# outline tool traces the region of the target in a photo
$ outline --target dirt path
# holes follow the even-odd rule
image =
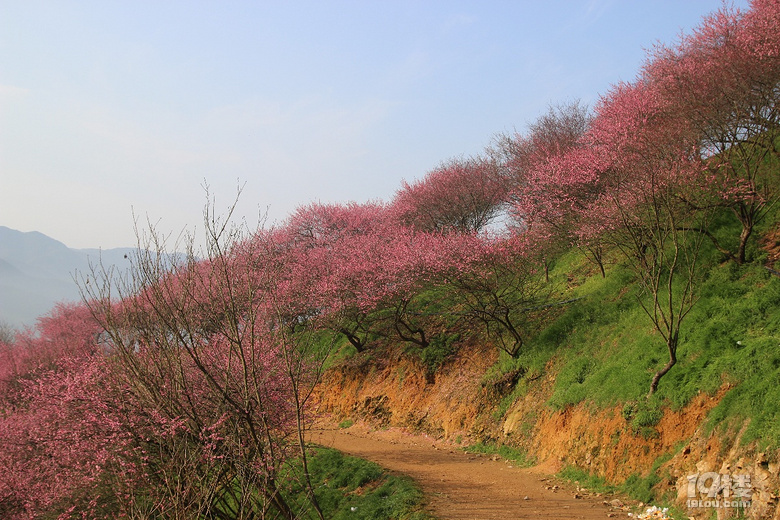
[[[427,497],[431,512],[441,519],[489,520],[496,519],[604,519],[610,517],[628,517],[625,512],[604,504],[604,498],[577,491],[551,479],[542,468],[517,468],[500,458],[468,454],[422,436],[415,436],[396,431],[368,431],[353,427],[348,430],[324,429],[311,432],[311,440],[315,443],[335,448],[345,453],[373,461],[394,472],[408,475],[418,482]]]

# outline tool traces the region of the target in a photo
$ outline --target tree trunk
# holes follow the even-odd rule
[[[350,332],[346,329],[342,328],[338,332],[342,333],[355,348],[359,352],[363,352],[365,348],[364,343],[354,334]]]
[[[665,366],[655,374],[651,382],[650,390],[647,396],[649,399],[656,391],[660,380],[677,362],[676,354],[678,339],[676,334],[667,340],[667,346],[669,354],[669,359]]]
[[[745,263],[746,259],[746,251],[747,243],[749,239],[752,234],[753,228],[753,224],[743,222],[743,226],[741,231],[740,236],[739,244],[736,256],[736,262],[741,265]]]
[[[418,327],[414,328],[400,318],[395,320],[395,328],[398,335],[403,341],[409,342],[417,345],[422,348],[426,348],[429,346],[429,342],[426,337],[424,329]],[[403,332],[402,327],[408,332],[408,334]],[[419,338],[414,336],[415,335],[419,336]]]

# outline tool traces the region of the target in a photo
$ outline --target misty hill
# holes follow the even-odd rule
[[[0,321],[15,327],[32,325],[38,317],[48,312],[55,303],[62,301],[76,301],[80,299],[79,289],[74,279],[75,272],[88,273],[90,262],[95,264],[101,261],[105,265],[130,265],[125,256],[135,248],[121,248],[104,250],[94,249],[73,249],[58,241],[39,232],[22,232],[0,225]]]

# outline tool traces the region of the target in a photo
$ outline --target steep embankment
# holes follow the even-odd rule
[[[490,405],[490,396],[483,389],[479,378],[496,359],[493,349],[464,349],[456,359],[442,367],[435,375],[432,385],[421,363],[400,353],[388,351],[375,355],[357,356],[326,373],[319,398],[320,409],[338,417],[361,419],[378,426],[403,426],[438,437],[454,438],[458,435],[466,435],[474,429],[481,412]]]

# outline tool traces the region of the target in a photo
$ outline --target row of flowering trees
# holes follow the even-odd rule
[[[583,252],[605,277],[607,261],[619,255],[634,270],[640,302],[663,341],[669,360],[650,378],[650,394],[676,362],[681,326],[696,301],[703,247],[712,244],[731,262],[748,262],[749,239],[778,197],[780,62],[780,0],[754,0],[746,13],[724,9],[706,18],[699,29],[673,46],[654,49],[636,81],[615,86],[591,112],[576,103],[553,108],[520,135],[502,137],[483,157],[454,159],[440,165],[419,181],[403,184],[390,202],[306,205],[278,226],[253,230],[232,227],[208,206],[203,219],[208,237],[203,251],[186,238],[181,254],[170,255],[164,238],[154,231],[142,237],[129,274],[97,270],[83,278],[84,304],[59,306],[33,329],[0,341],[0,515],[4,518],[278,518],[323,517],[309,481],[305,431],[311,421],[311,396],[333,346],[346,340],[359,352],[372,348],[378,337],[426,350],[454,319],[510,356],[518,356],[546,307],[556,303],[558,293],[545,276],[550,260],[574,246]],[[710,225],[715,213],[732,215],[740,232],[731,238]],[[290,481],[305,493],[290,494]]]

